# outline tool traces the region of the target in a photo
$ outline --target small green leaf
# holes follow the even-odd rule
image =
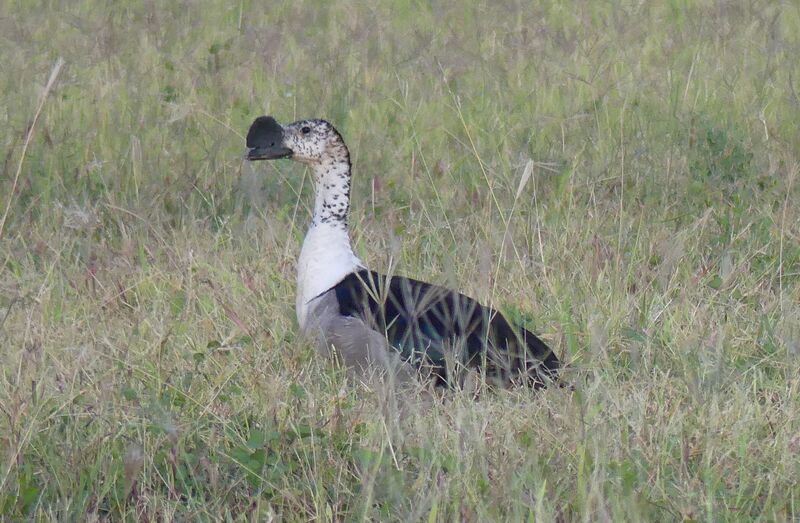
[[[230,451],[230,455],[233,460],[242,465],[246,466],[250,458],[250,448],[239,446],[234,448]]]
[[[306,424],[303,424],[296,427],[294,433],[295,436],[301,439],[309,437],[313,435],[314,431],[312,427]]]
[[[297,399],[304,399],[306,396],[306,391],[302,386],[297,383],[292,383],[289,387],[289,391],[291,395]]]
[[[40,490],[36,485],[30,484],[20,489],[20,496],[21,500],[26,512],[27,512],[34,503],[38,498]]]
[[[185,291],[179,290],[173,297],[170,305],[173,316],[179,315],[183,310],[185,306],[187,299]]]
[[[258,449],[253,452],[250,457],[249,462],[250,467],[253,471],[258,472],[263,468],[266,461],[266,453],[264,449]]]
[[[621,330],[623,337],[630,341],[642,343],[646,342],[647,338],[646,334],[640,330],[628,327],[623,327]]]
[[[257,449],[263,447],[266,441],[266,436],[264,432],[255,430],[250,433],[250,434],[246,444],[248,448],[253,449]]]
[[[129,401],[132,401],[137,399],[137,391],[133,388],[127,385],[123,387],[121,391],[124,398]]]

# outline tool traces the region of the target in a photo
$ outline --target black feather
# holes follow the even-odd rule
[[[349,275],[334,287],[341,315],[358,317],[385,334],[391,345],[418,368],[429,370],[439,384],[452,385],[457,377],[448,375],[461,367],[482,368],[490,379],[506,382],[522,379],[534,387],[544,386],[548,380],[554,380],[560,363],[551,349],[540,339],[524,328],[512,326],[502,314],[461,293],[413,279],[396,276],[389,277],[364,269]]]

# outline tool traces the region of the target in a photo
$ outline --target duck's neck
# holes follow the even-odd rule
[[[346,156],[336,161],[312,165],[316,189],[314,212],[312,222],[304,241],[298,262],[298,284],[296,305],[298,320],[302,328],[308,324],[309,302],[334,286],[350,273],[363,266],[361,262],[354,254],[351,246],[347,221],[349,209],[350,181],[350,159]]]
[[[318,164],[312,166],[315,183],[315,202],[312,227],[327,224],[347,231],[347,223],[349,208],[351,177],[351,169],[349,156],[338,160],[332,160]]]

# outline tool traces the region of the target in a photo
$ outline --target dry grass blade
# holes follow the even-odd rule
[[[65,61],[59,56],[51,70],[49,77],[42,93],[34,116],[27,130],[16,172],[8,195],[8,199],[0,222],[0,239],[2,239],[7,218],[12,205],[22,167],[30,141],[31,141],[35,127],[42,109],[51,89],[55,82]]]
[[[515,195],[515,201],[518,200],[521,194],[531,177],[533,172],[534,163],[532,159],[529,159],[526,164]]]

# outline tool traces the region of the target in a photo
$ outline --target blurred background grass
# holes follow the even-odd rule
[[[2,2],[0,21],[0,203],[12,202],[0,243],[0,513],[9,519],[359,520],[793,520],[800,514],[800,214],[798,200],[800,7],[793,2],[675,0],[661,3],[574,1],[429,4],[424,2],[147,2],[113,5],[87,0],[80,2]],[[370,393],[349,382],[298,338],[294,317],[294,262],[309,217],[310,179],[302,167],[285,163],[252,166],[242,162],[244,134],[253,117],[270,113],[283,122],[304,117],[326,117],[342,131],[354,159],[353,236],[357,251],[373,267],[454,286],[504,309],[542,334],[571,368],[577,392],[511,390],[473,401],[458,393],[398,428],[385,419]],[[51,68],[60,56],[65,60],[23,157],[22,146]]]

